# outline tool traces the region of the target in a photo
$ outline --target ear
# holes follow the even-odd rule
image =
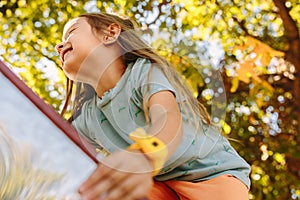
[[[117,23],[113,23],[108,26],[106,31],[107,33],[104,37],[104,41],[103,41],[105,45],[110,45],[117,41],[118,38],[121,32],[121,26]]]

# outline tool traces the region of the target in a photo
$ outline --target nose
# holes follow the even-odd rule
[[[59,54],[62,49],[64,45],[63,46],[63,42],[60,43],[55,46],[55,47],[56,50]]]

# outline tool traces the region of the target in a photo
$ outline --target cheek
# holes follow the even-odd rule
[[[71,80],[78,82],[82,82],[92,84],[92,83],[94,79],[99,80],[97,79],[98,75],[95,79],[95,70],[96,72],[102,71],[98,68],[101,66],[101,59],[105,50],[103,45],[98,45],[99,41],[95,41],[91,39],[92,40],[86,41],[81,40],[81,42],[74,45],[74,49],[66,56],[65,61],[63,65],[63,70],[67,77]]]
[[[62,67],[65,74],[68,78],[74,81],[76,81],[77,78],[76,77],[80,67],[80,65],[78,61],[79,60],[73,59],[77,57],[75,56],[70,53],[71,54],[67,55]]]
[[[90,83],[90,80],[93,75],[94,72],[91,68],[81,64],[78,63],[80,62],[77,62],[73,64],[70,62],[65,62],[63,66],[63,70],[66,76],[71,80],[77,82]]]
[[[77,53],[77,55],[75,52],[71,52],[66,55],[65,60],[62,67],[64,72],[68,78],[74,81],[76,81],[77,77],[78,71],[80,71],[80,67],[82,62],[83,62],[84,58],[85,57],[81,55]]]
[[[71,68],[66,62],[63,66],[63,69],[64,73],[70,80],[75,81],[76,81],[76,78],[77,70],[74,70],[72,66]]]

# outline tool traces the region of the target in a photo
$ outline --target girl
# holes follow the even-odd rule
[[[210,123],[210,119],[204,107],[195,99],[182,82],[179,76],[166,60],[157,54],[141,40],[134,29],[134,23],[129,19],[110,14],[101,14],[91,13],[82,15],[68,22],[64,28],[62,43],[58,44],[56,48],[61,57],[63,69],[68,79],[67,86],[67,99],[63,111],[67,108],[72,91],[73,82],[76,82],[76,94],[71,121],[80,134],[103,158],[95,171],[91,175],[79,188],[82,199],[139,199],[145,197],[149,199],[222,199],[239,200],[248,199],[249,179],[250,167],[236,152],[229,143]]]

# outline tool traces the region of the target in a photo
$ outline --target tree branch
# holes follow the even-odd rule
[[[297,71],[300,71],[300,41],[299,30],[296,23],[292,18],[289,13],[288,9],[285,5],[286,0],[273,0],[274,3],[279,10],[278,13],[282,20],[285,31],[285,34],[287,38],[289,45],[290,48],[287,52],[286,59],[292,63],[294,64],[297,69]]]
[[[286,0],[273,0],[274,3],[279,10],[278,14],[279,14],[283,22],[283,25],[285,30],[285,34],[287,38],[289,44],[289,48],[287,52],[286,53],[286,60],[290,61],[295,67],[296,69],[296,78],[293,85],[294,86],[293,91],[294,99],[294,103],[296,110],[295,114],[299,117],[297,118],[298,122],[298,134],[300,134],[300,124],[299,126],[300,118],[300,39],[299,30],[296,23],[292,18],[289,13],[289,9],[285,6]]]
[[[289,14],[289,11],[287,7],[285,6],[286,0],[273,0],[273,1],[275,5],[279,10],[278,14],[279,14],[283,22],[283,27],[284,25],[286,35],[289,41],[298,40],[299,40],[299,33],[298,28],[295,21],[292,18]]]

